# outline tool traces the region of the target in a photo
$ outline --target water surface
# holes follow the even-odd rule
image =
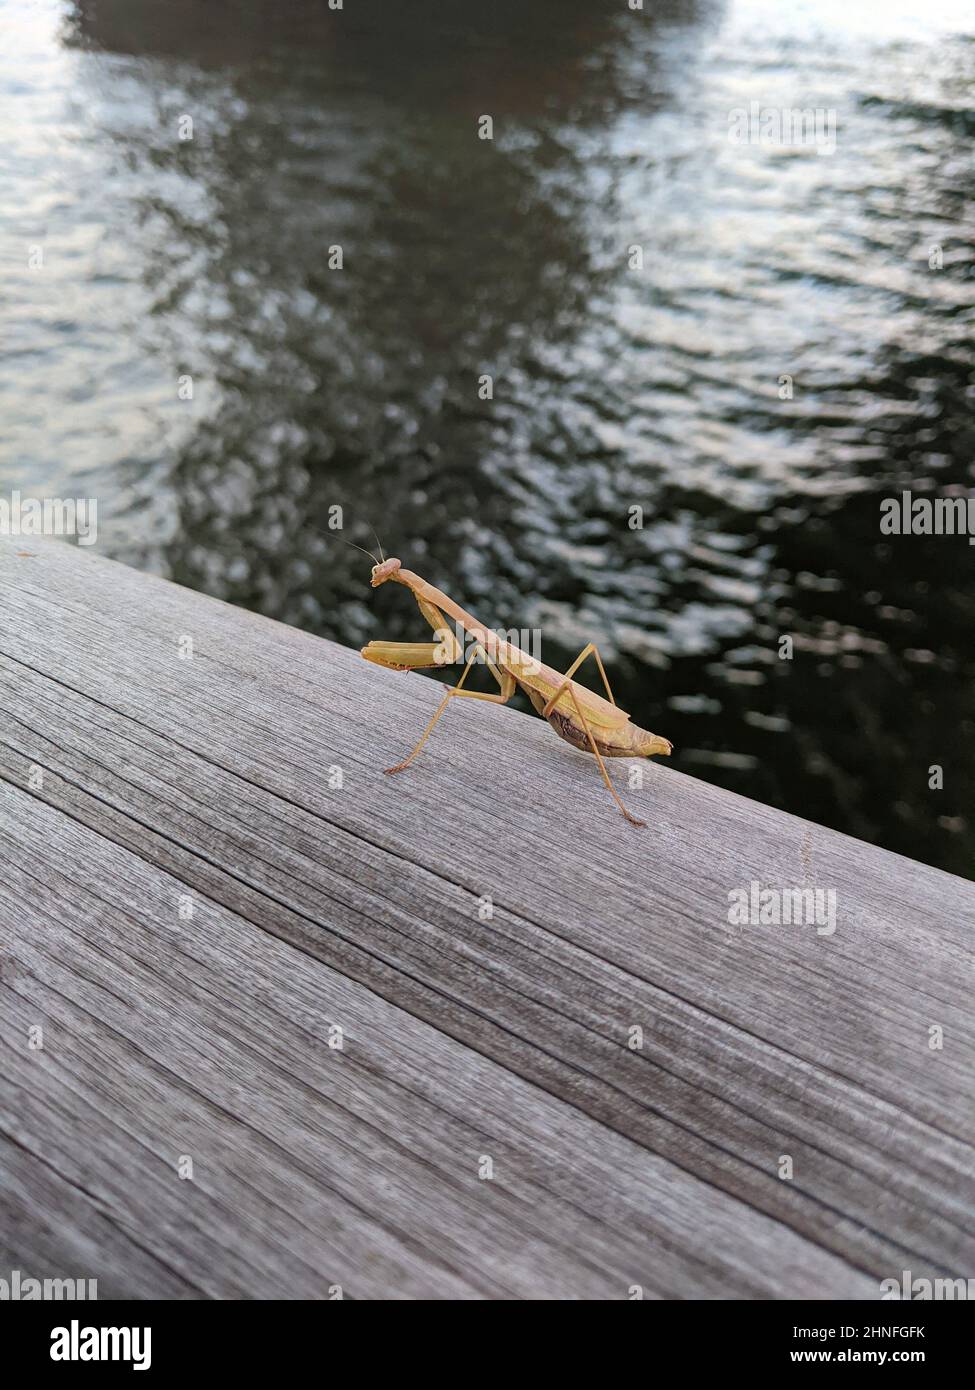
[[[0,488],[99,498],[102,552],[355,646],[377,636],[420,638],[422,622],[401,591],[368,592],[368,561],[315,532],[341,504],[350,537],[368,545],[371,520],[387,548],[490,623],[541,629],[545,660],[566,665],[589,639],[598,641],[624,708],[675,742],[677,767],[960,874],[974,873],[973,550],[962,537],[881,537],[879,499],[901,490],[971,493],[973,468],[975,25],[969,5],[675,1],[632,13],[623,3],[382,3],[205,4],[195,0],[0,1],[0,233],[4,268],[0,321]],[[728,112],[751,102],[835,111],[836,152],[731,143]],[[480,114],[494,115],[494,141],[476,139]],[[41,245],[43,269],[28,269],[28,247]],[[342,246],[343,269],[329,269],[329,246]],[[478,397],[483,374],[493,377],[493,400]],[[943,789],[929,788],[931,766],[943,766]]]

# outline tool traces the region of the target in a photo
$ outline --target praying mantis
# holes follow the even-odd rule
[[[609,777],[604,760],[609,757],[645,757],[672,752],[670,741],[632,725],[629,715],[616,705],[598,649],[590,642],[563,674],[545,665],[483,624],[422,577],[402,567],[399,558],[383,559],[373,565],[370,585],[374,588],[392,580],[409,588],[422,614],[440,640],[434,643],[369,642],[359,653],[369,661],[398,672],[457,663],[463,660],[463,648],[444,620],[447,613],[474,641],[457,685],[448,688],[416,747],[403,761],[384,770],[391,775],[402,771],[417,757],[452,698],[465,698],[505,705],[520,686],[534,706],[563,740],[595,756],[604,781],[626,820],[637,827],[646,825],[628,812]],[[500,689],[498,694],[476,692],[462,688],[477,656],[481,655]],[[572,678],[591,655],[595,660],[606,691],[606,700]]]

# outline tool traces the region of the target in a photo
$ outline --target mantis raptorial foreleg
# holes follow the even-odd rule
[[[400,763],[384,770],[389,774],[395,773],[404,769],[413,761],[423,747],[436,724],[444,712],[451,698],[456,696],[495,703],[503,704],[509,701],[515,689],[515,679],[506,672],[502,674],[490,659],[482,646],[476,644],[472,649],[457,685],[447,690],[417,745],[407,758]],[[462,689],[468,675],[479,652],[483,655],[488,667],[498,684],[500,693],[496,695]]]
[[[568,687],[575,673],[582,664],[590,655],[594,656],[601,675],[608,698],[612,704],[616,704],[601,658],[595,644],[589,643],[582,651],[565,673],[563,683],[542,710],[543,717],[547,718],[561,696]]]
[[[463,649],[455,636],[450,630],[442,613],[434,605],[418,599],[418,604],[423,615],[440,639],[437,643],[408,643],[373,641],[361,650],[361,655],[370,661],[393,670],[403,671],[454,664],[463,659]]]
[[[443,647],[438,643],[409,643],[373,641],[361,650],[361,655],[371,662],[396,671],[405,671],[446,665]]]

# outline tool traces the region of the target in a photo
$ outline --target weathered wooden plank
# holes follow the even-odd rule
[[[173,926],[170,907],[178,882],[164,880],[119,848],[77,827],[63,843],[71,864],[88,864],[94,901],[80,904],[72,875],[45,868],[44,953],[21,940],[23,979],[11,1048],[37,1017],[48,1019],[44,1053],[19,1052],[32,1077],[14,1111],[40,1127],[51,1102],[30,1108],[39,1062],[58,1106],[73,1090],[112,1130],[65,1141],[62,1128],[42,1135],[63,1147],[66,1166],[116,1145],[104,1182],[117,1175],[106,1200],[139,1230],[151,1229],[161,1209],[169,1214],[155,1238],[167,1260],[202,1281],[206,1291],[235,1294],[249,1288],[241,1260],[254,1263],[261,1287],[313,1296],[334,1281],[359,1294],[398,1292],[623,1296],[630,1282],[643,1282],[648,1294],[691,1285],[720,1294],[724,1280],[738,1280],[743,1220],[754,1245],[750,1275],[756,1290],[773,1290],[782,1255],[845,1288],[861,1289],[841,1264],[765,1222],[679,1174],[559,1103],[254,927],[207,903],[190,925]],[[178,1215],[185,1189],[174,1176],[176,1157],[197,1154],[193,1199],[206,1204],[206,1244],[190,1249]],[[397,1240],[421,1240],[429,1265],[416,1285],[396,1259]],[[34,844],[43,843],[52,812],[31,802],[21,819]],[[687,1221],[705,1224],[711,1248],[706,1261],[683,1248]],[[491,1154],[498,1174],[491,1185],[476,1181],[477,1159]],[[343,1221],[365,1248],[332,1250]],[[327,1048],[328,1027],[339,1020],[347,1034],[342,1053]],[[324,1274],[316,1280],[287,1264],[294,1251]],[[450,1282],[433,1257],[442,1250],[442,1261],[468,1274]],[[211,1248],[217,1238],[227,1241],[236,1261]],[[260,1251],[273,1251],[273,1270],[261,1271]],[[375,1263],[382,1283],[362,1282]],[[269,1213],[292,1220],[281,1232]],[[117,900],[102,896],[118,880]],[[255,1210],[265,1224],[252,1230]]]
[[[165,1265],[156,1253],[145,1249],[136,1234],[122,1229],[115,1215],[57,1169],[52,1155],[22,1147],[5,1133],[0,1136],[0,1209],[3,1215],[3,1233],[0,1242],[0,1277],[8,1279],[16,1268],[26,1277],[98,1278],[97,1295],[102,1298],[171,1297],[197,1297],[197,1291]],[[4,1103],[12,1092],[9,1081],[3,1086]]]
[[[151,1197],[150,1210],[169,1213],[147,1248],[188,1284],[210,1293],[258,1292],[284,1250],[303,1252],[279,1273],[296,1292],[322,1293],[320,1253],[363,1296],[621,1296],[635,1282],[654,1295],[868,1296],[899,1270],[965,1273],[973,1254],[970,966],[973,886],[657,767],[639,797],[652,830],[627,828],[583,757],[553,740],[541,722],[486,705],[451,710],[421,762],[393,783],[378,770],[401,754],[435,703],[431,682],[372,669],[353,653],[62,547],[40,544],[28,560],[1,543],[0,706],[0,851],[5,869],[0,904],[29,904],[31,926],[4,942],[22,969],[12,1050],[30,1008],[50,1014],[69,1037],[44,1086],[98,1096],[100,1123],[165,1169],[153,1181],[172,1189],[171,1115],[192,1113],[194,1142],[221,1154],[220,1182],[207,1189],[209,1246],[173,1247],[188,1183]],[[750,882],[836,889],[840,915],[834,936],[796,927],[728,929],[728,891]],[[322,1048],[329,1015],[313,1004],[341,986],[344,1009],[357,1008],[356,1062]],[[140,1196],[123,1181],[103,1188],[109,1210],[141,1222]],[[383,1038],[401,1066],[418,1048],[418,1029],[433,1073],[412,1065],[406,1089],[383,1061]],[[36,1131],[72,1161],[71,1130],[30,1109]],[[264,953],[243,1020],[235,1004],[255,950]],[[278,976],[301,961],[303,1014]],[[479,1154],[505,1155],[493,1184],[476,1180]],[[179,897],[189,892],[197,905],[192,924],[178,920]],[[130,1073],[145,1102],[134,1115],[124,1099]],[[226,1213],[244,1210],[251,1224],[231,1235]],[[946,1029],[943,1051],[928,1048],[930,1025]],[[177,640],[192,635],[194,660],[178,660]],[[344,1150],[341,1185],[326,1159]],[[481,895],[494,899],[490,922],[477,914]],[[342,789],[328,787],[327,767],[342,768]],[[642,1050],[626,1046],[632,1026],[643,1028]],[[45,768],[43,786],[30,789],[30,767]],[[777,1177],[787,1153],[796,1176]]]

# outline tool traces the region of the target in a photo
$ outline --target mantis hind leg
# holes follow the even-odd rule
[[[543,717],[547,718],[553,708],[570,683],[575,673],[585,660],[591,655],[595,658],[609,701],[614,705],[616,704],[601,657],[594,643],[589,643],[582,651],[564,674],[563,684],[559,688],[555,695],[548,701],[542,711]]]
[[[419,754],[450,701],[454,696],[500,704],[508,703],[515,689],[515,679],[507,672],[500,672],[479,644],[473,647],[457,685],[448,689],[415,748],[402,762],[384,770],[388,774],[396,773],[406,768]],[[499,686],[499,694],[495,695],[462,689],[479,651],[482,653],[491,672]]]
[[[604,781],[607,787],[626,819],[632,824],[645,829],[646,823],[632,816],[627,810],[615,789],[610,778],[603,759],[597,746],[596,741],[577,696],[574,688],[570,683],[568,687],[572,698],[579,721],[584,730],[592,752],[596,758]]]

